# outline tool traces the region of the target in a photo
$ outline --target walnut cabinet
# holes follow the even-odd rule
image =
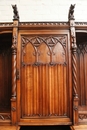
[[[0,123],[4,128],[7,124],[9,129],[20,129],[21,126],[49,126],[68,125],[73,130],[82,129],[87,127],[87,84],[86,80],[87,74],[87,23],[75,22],[74,17],[72,13],[70,13],[69,20],[68,22],[19,22],[18,16],[15,14],[14,18],[13,23],[0,23],[0,83]]]

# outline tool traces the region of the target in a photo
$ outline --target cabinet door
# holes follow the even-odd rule
[[[42,124],[46,125],[55,124],[55,125],[60,124],[71,124],[72,117],[71,113],[72,109],[71,108],[72,106],[70,102],[72,98],[71,93],[71,65],[69,58],[70,56],[70,52],[69,50],[70,46],[68,42],[68,35],[67,31],[66,34],[60,33],[59,35],[58,31],[55,35],[55,31],[52,35],[48,32],[44,33],[45,32],[40,32],[40,34],[36,33],[32,34],[22,34],[20,35],[21,43],[19,43],[21,46],[21,74],[20,95],[21,102],[20,111],[21,109],[20,118],[20,123],[22,122],[26,122],[28,126],[29,125],[35,125]]]

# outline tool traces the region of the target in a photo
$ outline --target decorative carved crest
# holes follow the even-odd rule
[[[19,19],[19,13],[18,15],[17,5],[15,4],[16,5],[12,5],[14,15],[13,18],[15,19]]]
[[[68,19],[70,20],[74,20],[74,13],[75,3],[73,6],[72,3],[69,10],[69,14]]]

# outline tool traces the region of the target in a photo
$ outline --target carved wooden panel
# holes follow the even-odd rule
[[[87,78],[86,80],[87,76],[87,42],[83,42],[85,43],[79,43],[78,46],[78,51],[77,49],[78,55],[78,83],[79,97],[79,105],[83,106],[86,105],[87,105]]]
[[[48,35],[44,36],[42,35],[36,36],[32,35],[30,36],[22,36],[21,39],[22,49],[21,47],[22,52],[22,56],[21,71],[21,92],[22,98],[21,96],[22,112],[22,118],[26,118],[24,117],[30,118],[34,118],[39,117],[37,118],[46,117],[57,117],[61,116],[66,117],[68,116],[68,108],[69,104],[68,99],[69,97],[68,92],[67,73],[67,35]]]
[[[49,36],[45,37],[41,36],[37,36],[23,37],[22,35],[22,49],[23,53],[22,58],[22,63],[25,64],[48,64],[46,63],[53,64],[66,64],[66,55],[65,57],[66,49],[65,51],[66,45],[66,35],[62,36],[58,36],[60,37],[54,36]]]

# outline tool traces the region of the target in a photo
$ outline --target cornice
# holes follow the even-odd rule
[[[13,27],[13,22],[7,22],[5,23],[0,23],[0,27]]]
[[[75,29],[78,30],[87,30],[87,22],[75,22]]]
[[[57,27],[62,28],[69,28],[69,22],[19,22],[19,26],[18,24],[19,28],[25,28],[30,27],[28,28],[35,27],[52,27],[57,28],[55,27],[59,28]],[[5,23],[0,23],[0,28],[13,28],[14,27],[13,22],[3,22]],[[86,26],[87,28],[87,22],[75,22],[75,25],[76,29],[83,28],[84,30]]]
[[[69,28],[69,23],[67,22],[20,22],[19,24],[19,28],[22,29],[27,29],[25,30],[29,29],[33,28],[31,29],[35,28],[33,29],[37,28],[41,29],[39,28],[43,29],[41,28],[46,29],[46,28],[53,29],[57,29],[62,28],[60,29],[65,29]]]
[[[86,25],[87,25],[87,22],[75,22],[75,26],[76,25],[82,26],[83,24],[83,26]]]
[[[13,28],[13,22],[7,22],[5,23],[0,23],[0,33],[5,32],[3,33],[8,32],[12,32]]]
[[[67,22],[19,22],[19,28],[23,28],[32,27],[68,27],[69,25],[69,23]],[[12,22],[11,23],[9,22],[7,23],[0,23],[0,28],[9,27],[10,28],[14,26]]]
[[[20,22],[19,26],[20,25],[21,26],[25,25],[25,26],[29,25],[30,26],[45,26],[43,25],[47,26],[51,26],[56,25],[54,26],[61,25],[63,26],[68,25],[68,22]]]

